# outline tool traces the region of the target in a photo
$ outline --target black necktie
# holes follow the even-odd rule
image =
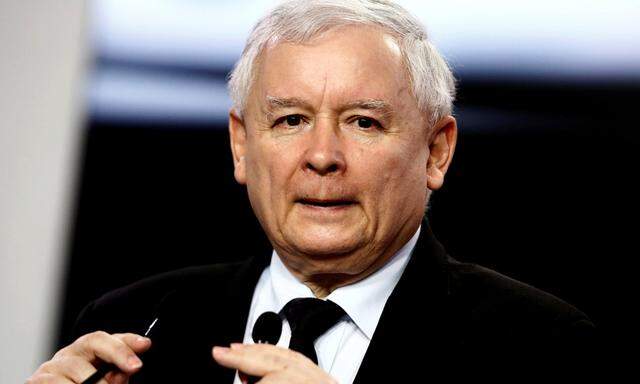
[[[328,300],[322,300],[314,298],[298,298],[290,301],[286,304],[282,311],[290,325],[292,333],[289,348],[302,353],[317,364],[318,362],[314,344],[315,340],[333,326],[346,314],[340,306]]]

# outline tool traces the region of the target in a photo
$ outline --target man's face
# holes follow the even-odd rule
[[[415,232],[423,215],[427,192],[430,130],[415,101],[398,46],[393,39],[376,28],[359,26],[336,29],[307,44],[280,44],[265,50],[257,64],[257,77],[248,100],[243,122],[232,114],[230,129],[234,154],[236,180],[246,185],[252,206],[271,242],[289,268],[306,276],[322,274],[360,274],[397,251]]]

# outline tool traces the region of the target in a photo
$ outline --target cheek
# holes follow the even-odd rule
[[[369,186],[372,192],[369,197],[374,204],[382,211],[393,211],[403,207],[413,207],[415,199],[419,200],[426,191],[426,156],[423,150],[407,145],[392,150],[380,150],[369,154],[370,158],[367,171],[363,176],[365,180],[374,181],[374,185]]]
[[[271,176],[269,170],[272,166],[269,162],[271,158],[268,153],[262,145],[257,145],[255,137],[250,142],[246,155],[247,191],[252,205],[257,214],[264,217],[267,212],[266,209],[269,205],[267,197],[270,195],[271,185]]]
[[[287,196],[288,186],[288,182],[297,165],[297,161],[295,157],[295,152],[290,146],[284,143],[272,142],[263,139],[261,141],[255,140],[254,144],[249,147],[247,163],[248,167],[247,171],[248,177],[247,184],[249,188],[254,190],[254,196],[264,201],[269,200],[269,204],[276,208],[283,198]]]

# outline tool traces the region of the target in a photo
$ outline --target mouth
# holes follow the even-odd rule
[[[341,208],[348,207],[357,203],[353,200],[343,199],[324,199],[306,198],[296,199],[296,203],[302,204],[309,207],[320,208]]]

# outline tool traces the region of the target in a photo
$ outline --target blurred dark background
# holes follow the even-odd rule
[[[577,306],[589,315],[612,342],[624,342],[621,330],[629,311],[630,271],[637,267],[635,245],[638,150],[640,145],[637,102],[640,98],[639,73],[608,75],[584,73],[568,76],[563,73],[546,76],[524,69],[520,74],[495,68],[492,72],[472,71],[454,63],[459,81],[459,94],[456,110],[460,131],[459,143],[444,189],[433,195],[429,217],[435,233],[456,259],[476,262],[550,292]],[[250,209],[245,190],[234,182],[224,112],[229,104],[218,97],[231,63],[212,66],[120,57],[101,47],[99,33],[92,81],[101,85],[88,91],[90,111],[83,140],[83,153],[76,191],[74,224],[68,240],[68,269],[60,322],[59,345],[68,342],[70,328],[83,305],[107,291],[156,273],[187,266],[235,260],[270,251],[269,245]],[[170,81],[169,89],[181,89],[176,79],[218,88],[204,96],[216,111],[184,108],[179,110],[152,102],[155,113],[143,105],[137,115],[131,97],[131,91],[111,92],[112,103],[105,102],[105,73],[147,73]],[[128,77],[133,88],[147,86],[136,77]],[[175,103],[186,103],[178,97]]]

